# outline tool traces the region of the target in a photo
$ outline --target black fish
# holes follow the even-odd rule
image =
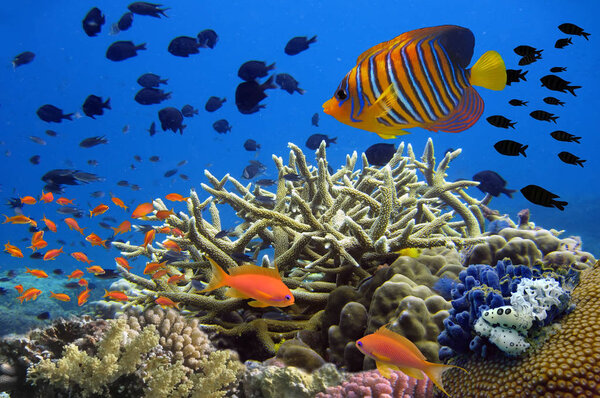
[[[77,283],[79,282],[67,282],[64,286],[65,288],[72,289],[77,289],[81,286]]]
[[[161,160],[160,159],[159,156],[155,155],[154,155],[149,158],[149,161],[153,162],[157,162]]]
[[[337,137],[331,138],[330,139],[327,135],[321,134],[312,134],[307,140],[305,144],[308,149],[314,150],[318,149],[322,141],[324,141],[327,148],[328,147],[329,147],[331,143],[336,143]]]
[[[144,15],[159,18],[162,16],[168,17],[164,12],[170,8],[165,8],[161,9],[161,4],[156,4],[145,2],[133,2],[128,7],[129,11],[139,15]]]
[[[120,61],[136,56],[138,50],[146,50],[146,42],[139,45],[135,45],[132,41],[116,41],[109,46],[106,53],[106,58],[115,62]]]
[[[184,57],[189,57],[189,55],[199,53],[198,48],[202,46],[197,42],[196,38],[185,36],[179,36],[171,41],[168,47],[168,52],[175,56]]]
[[[128,12],[124,14],[123,14],[119,20],[117,24],[117,27],[119,31],[125,31],[129,29],[132,25],[134,16],[132,12]]]
[[[319,113],[314,113],[311,119],[311,125],[318,127],[319,119]]]
[[[492,115],[494,116],[487,117],[486,120],[492,125],[496,127],[508,129],[510,127],[514,129],[515,128],[514,126],[516,123],[505,117],[500,115]]]
[[[278,182],[272,179],[261,179],[256,181],[255,180],[255,184],[259,186],[272,186],[276,184]]]
[[[235,231],[235,227],[231,227],[231,228],[224,229],[218,232],[214,237],[217,239],[219,239],[224,238],[224,237],[229,235]]]
[[[304,36],[300,37],[295,37],[289,40],[284,49],[284,52],[288,55],[296,55],[303,51],[307,50],[309,47],[309,45],[316,42],[317,36],[314,36],[310,39]]]
[[[523,66],[531,64],[535,62],[539,59],[541,59],[541,57],[538,57],[533,54],[529,54],[521,58],[518,63],[519,66]]]
[[[17,274],[15,270],[8,270],[6,274],[8,278],[14,278]]]
[[[168,178],[176,174],[178,170],[176,169],[170,169],[164,173],[164,177],[167,178]]]
[[[45,146],[46,145],[47,145],[46,141],[39,137],[35,136],[29,136],[28,138],[33,142],[37,144]]]
[[[122,187],[126,187],[129,186],[129,182],[125,180],[121,180],[117,182],[117,185]]]
[[[182,179],[186,181],[190,179],[189,178],[186,174],[181,174],[180,172],[179,177]]]
[[[231,253],[231,258],[235,261],[239,263],[242,263],[253,262],[253,258],[243,253]]]
[[[541,52],[544,50],[537,50],[536,48],[526,45],[522,45],[515,47],[513,50],[517,55],[522,56],[526,56],[532,54],[536,55],[537,56],[541,56]]]
[[[497,173],[493,171],[489,170],[485,170],[475,174],[472,179],[481,183],[477,186],[482,192],[487,193],[495,197],[497,197],[502,193],[506,194],[508,197],[512,198],[512,193],[516,192],[516,190],[505,189],[507,182]]]
[[[87,159],[87,164],[94,167],[98,165],[99,164],[98,160],[93,159],[89,159],[88,161]]]
[[[101,97],[94,95],[89,95],[83,103],[82,108],[85,114],[91,118],[95,119],[94,115],[104,115],[104,109],[111,109],[110,102],[110,97],[104,102]]]
[[[375,166],[385,166],[392,158],[396,152],[396,148],[394,144],[380,143],[370,146],[365,152],[365,154],[369,163]]]
[[[158,112],[159,120],[160,120],[163,131],[172,130],[175,134],[179,130],[180,134],[183,134],[183,130],[187,126],[182,124],[183,120],[183,116],[179,110],[173,107],[167,107],[162,109]]]
[[[63,119],[72,120],[73,113],[67,114],[63,114],[62,110],[50,104],[46,104],[37,109],[36,113],[41,120],[48,122],[53,122],[60,123]]]
[[[85,139],[80,142],[79,146],[85,148],[89,148],[102,144],[108,144],[108,140],[104,137],[106,136],[95,136],[93,137],[89,137]]]
[[[146,73],[142,75],[137,79],[137,83],[143,87],[148,88],[158,87],[161,84],[167,84],[168,79],[161,79],[161,77],[155,74],[151,73]]]
[[[247,179],[251,179],[262,173],[266,170],[266,167],[259,162],[250,162],[250,164],[244,168],[242,174],[242,178]]]
[[[236,105],[241,114],[250,114],[258,112],[261,108],[265,108],[266,106],[259,103],[266,97],[265,90],[277,88],[277,86],[273,84],[273,75],[265,83],[261,84],[255,81],[249,81],[239,84],[236,89]]]
[[[517,99],[511,99],[509,102],[510,105],[517,106],[527,106],[525,105],[529,102],[528,101],[524,101]]]
[[[582,36],[587,40],[589,40],[588,37],[591,34],[584,32],[584,28],[581,28],[574,24],[570,23],[564,23],[558,26],[558,28],[564,33],[572,35]]]
[[[136,191],[142,190],[140,186],[135,184],[131,184],[130,186],[131,190]]]
[[[93,198],[101,198],[105,196],[105,192],[103,191],[95,191],[90,194]]]
[[[295,182],[300,181],[304,181],[304,177],[301,176],[295,173],[288,173],[284,175],[283,174],[283,179],[284,179],[288,181]]]
[[[555,139],[559,141],[566,142],[573,142],[580,143],[579,140],[583,137],[577,137],[572,134],[563,131],[558,130],[553,132],[550,135]]]
[[[302,95],[306,91],[298,87],[298,82],[290,75],[286,73],[276,74],[276,83],[284,90],[291,94],[297,92]]]
[[[156,134],[156,126],[155,122],[152,122],[148,130],[147,131],[149,132],[150,136],[152,136]]]
[[[528,71],[522,72],[522,69],[518,69],[516,70],[512,69],[508,69],[506,70],[507,76],[507,80],[506,84],[509,86],[513,83],[519,82],[521,80],[526,81],[525,75],[529,72]]]
[[[258,144],[255,140],[251,139],[247,139],[244,143],[243,146],[245,150],[250,151],[257,151],[259,148],[260,150],[260,144]]]
[[[205,48],[207,47],[213,49],[215,46],[218,40],[218,36],[216,32],[211,29],[207,29],[202,31],[197,35],[198,44],[199,43],[201,47]]]
[[[568,204],[567,202],[555,200],[559,196],[552,193],[536,185],[529,185],[519,190],[527,200],[533,203],[546,207],[555,207],[560,210],[564,210],[564,206]]]
[[[35,252],[28,256],[32,259],[42,259],[44,255],[44,254],[40,252]]]
[[[104,268],[104,271],[106,271],[102,274],[95,275],[96,278],[101,279],[112,279],[119,278],[120,276],[120,272],[114,269],[110,269]]]
[[[0,277],[0,282],[7,282],[11,280],[11,278],[6,277],[2,277],[1,279]],[[5,294],[3,293],[2,293],[1,289],[0,292],[0,294]],[[0,290],[1,288],[2,289],[1,287]]]
[[[273,206],[277,203],[274,197],[264,195],[256,194],[254,198],[255,201],[260,204],[266,206]]]
[[[578,165],[582,167],[583,167],[583,162],[586,162],[586,160],[582,160],[577,156],[565,151],[558,153],[558,155],[559,159],[563,161],[565,163],[573,165]]]
[[[12,209],[22,209],[24,205],[21,201],[20,198],[10,198],[6,204],[8,206]]]
[[[191,105],[187,104],[182,107],[181,112],[184,117],[193,117],[194,115],[199,113],[197,109],[193,109],[195,108]]]
[[[537,120],[544,121],[551,121],[555,123],[556,125],[556,119],[560,117],[542,110],[537,110],[530,113],[531,117]]]
[[[552,67],[550,70],[550,72],[555,73],[563,72],[567,70],[567,67]]]
[[[188,162],[187,160],[183,160],[179,162],[178,162],[177,166],[180,167],[181,167],[187,164]]]
[[[139,90],[135,96],[134,100],[142,105],[146,105],[159,104],[163,101],[171,98],[171,92],[166,93],[162,90],[154,88],[143,88]]]
[[[0,296],[5,295],[7,295],[5,294],[9,291],[7,289],[0,287]]]
[[[567,46],[573,44],[572,42],[572,38],[561,38],[563,39],[558,39],[555,43],[555,48],[562,49]]]
[[[102,221],[98,223],[99,226],[106,229],[111,229],[111,225],[107,224],[109,223],[103,222]]]
[[[14,68],[31,63],[34,59],[35,58],[35,54],[33,52],[29,51],[24,51],[26,52],[21,53],[14,57],[12,63]]]
[[[46,129],[45,134],[52,137],[56,137],[58,134],[58,133],[52,130],[47,130]]]
[[[501,154],[509,156],[517,156],[521,153],[525,158],[526,156],[525,150],[528,148],[528,145],[523,145],[517,142],[510,140],[502,140],[494,144],[494,148]]]
[[[52,270],[53,274],[57,275],[61,275],[65,272],[61,269],[59,268]]]
[[[207,101],[205,105],[205,110],[208,112],[213,112],[221,108],[223,103],[226,102],[226,98],[224,98],[220,99],[220,98],[215,96],[211,96]]]
[[[559,105],[564,106],[565,102],[561,101],[554,97],[546,97],[542,100],[546,103],[552,105]]]
[[[226,119],[220,119],[213,123],[213,129],[219,133],[220,134],[224,134],[228,132],[229,131],[231,131],[232,127]]]
[[[46,311],[40,313],[35,317],[40,320],[48,320],[50,317],[50,313]]]
[[[249,82],[256,80],[258,78],[266,77],[269,71],[275,69],[275,63],[267,66],[265,62],[252,60],[253,61],[248,61],[241,65],[238,71],[238,76],[242,79]]]
[[[570,82],[566,81],[559,77],[555,75],[546,75],[539,80],[542,82],[542,87],[545,87],[551,90],[566,93],[566,90],[570,92],[572,95],[576,96],[574,90],[582,87],[580,86],[569,86]]]
[[[96,6],[89,11],[85,17],[82,22],[83,29],[88,36],[92,37],[96,35],[101,32],[101,28],[105,21],[105,17],[100,10]]]

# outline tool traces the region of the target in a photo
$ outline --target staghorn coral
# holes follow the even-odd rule
[[[466,369],[468,374],[452,368],[444,374],[443,382],[448,393],[453,396],[480,398],[505,396],[542,397],[575,396],[588,397],[597,396],[600,388],[600,348],[598,337],[600,333],[600,261],[593,268],[582,272],[580,284],[572,291],[572,301],[575,305],[575,309],[561,320],[560,325],[534,352],[529,352],[522,358],[493,357],[484,359],[474,355],[458,357],[453,363]]]
[[[250,250],[256,259],[261,249],[271,244],[274,248],[274,260],[303,311],[293,313],[290,320],[257,319],[243,323],[232,321],[245,306],[243,299],[225,298],[217,292],[213,295],[198,295],[190,282],[183,286],[169,285],[163,280],[150,280],[121,269],[123,277],[141,287],[143,294],[124,306],[136,304],[150,305],[160,295],[183,304],[185,308],[198,314],[198,319],[222,335],[234,338],[249,338],[260,341],[262,352],[248,354],[264,358],[274,354],[276,341],[291,338],[300,330],[317,330],[330,292],[337,286],[358,284],[360,280],[372,276],[380,263],[398,258],[394,252],[404,248],[460,247],[481,242],[480,234],[485,222],[478,201],[468,196],[462,189],[478,184],[470,181],[446,182],[445,177],[449,163],[460,154],[460,150],[450,152],[436,165],[433,144],[429,139],[420,160],[415,157],[411,145],[407,146],[408,156],[403,156],[403,142],[386,166],[379,168],[370,166],[364,153],[362,157],[363,168],[355,170],[357,159],[356,152],[346,158],[346,164],[333,173],[329,173],[324,144],[317,151],[317,167],[309,165],[303,152],[292,143],[287,166],[280,157],[273,156],[279,175],[276,192],[269,192],[259,187],[245,186],[228,174],[220,180],[205,170],[210,185],[202,184],[202,188],[212,196],[202,201],[193,189],[187,202],[188,214],[181,212],[165,220],[166,226],[183,231],[183,236],[170,236],[185,252],[189,260],[169,261],[167,268],[170,275],[185,273],[190,278],[206,279],[209,268],[205,253],[225,268],[237,266],[235,259]],[[159,246],[137,246],[127,243],[113,242],[125,257],[145,256],[154,261],[161,261],[170,253]],[[233,208],[242,222],[236,229],[237,239],[216,236],[222,229],[218,206],[225,204]],[[288,181],[282,177],[290,172],[302,176],[302,181]],[[164,203],[158,198],[153,202],[156,210],[166,210]],[[429,271],[429,276],[424,274],[428,284],[435,283],[434,271]],[[264,197],[271,198],[274,205],[264,206]],[[211,220],[204,219],[203,210],[209,210]],[[225,188],[229,181],[238,193]],[[417,171],[424,175],[424,181],[418,181]],[[263,265],[270,265],[263,257]]]

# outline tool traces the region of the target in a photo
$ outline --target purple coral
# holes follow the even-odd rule
[[[378,398],[428,398],[433,397],[434,390],[432,381],[426,377],[422,380],[418,380],[414,378],[410,377],[399,371],[392,371],[390,379],[386,379],[376,370],[371,370],[353,374],[344,382],[341,385],[327,388],[325,392],[318,393],[315,398],[363,398],[367,397]]]

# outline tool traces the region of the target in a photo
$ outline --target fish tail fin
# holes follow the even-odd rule
[[[469,373],[466,370],[460,367],[452,365],[448,365],[433,363],[426,362],[427,366],[422,370],[432,381],[439,389],[447,395],[450,396],[447,391],[443,388],[442,379],[442,375],[445,370],[452,368],[457,368],[462,370],[467,373]]]
[[[577,143],[580,144],[580,141],[579,140],[583,137],[574,137],[573,136],[572,141]]]
[[[302,95],[306,92],[306,90],[299,88],[297,88],[296,91],[297,92]]]
[[[204,289],[198,292],[201,293],[210,291],[215,290],[226,285],[229,279],[229,275],[213,260],[211,258],[207,257],[211,265],[212,273],[210,281]]]
[[[142,43],[142,44],[135,46],[136,51],[139,50],[144,50],[148,49],[146,47],[146,43]]]
[[[166,11],[170,9],[171,8],[163,8],[165,9],[160,9],[158,10],[160,14],[167,18],[168,18],[168,15],[164,12]]]
[[[89,211],[90,215],[90,218],[92,218],[93,214],[92,210]]]
[[[112,109],[110,103],[110,98],[109,98],[103,103],[103,107],[110,110]]]
[[[226,102],[226,97],[225,97],[221,99],[222,104],[223,103]],[[273,63],[272,65],[274,68],[275,63]]]
[[[519,153],[520,153],[525,157],[527,157],[525,151],[528,147],[528,145],[525,145],[520,148]]]
[[[50,291],[50,295],[51,299],[52,297],[56,297],[56,294],[54,292]]]
[[[103,289],[105,290],[105,293],[103,297],[109,297],[109,293],[107,289]]]
[[[73,117],[74,113],[71,113],[63,115],[62,116],[63,119],[72,120],[72,115]]]
[[[263,90],[270,89],[275,89],[279,87],[277,85],[273,83],[274,77],[276,75],[271,75],[267,81],[261,85],[261,87]]]
[[[508,125],[510,127],[514,129],[515,129],[514,125],[518,122],[509,122]]]
[[[271,64],[266,67],[267,71],[271,71],[271,70],[275,69],[276,62],[275,64],[275,62]],[[224,98],[222,102],[225,102],[225,100]]]
[[[562,211],[564,210],[564,206],[565,206],[569,203],[564,201],[553,200],[551,203],[557,208]]]
[[[586,32],[582,32],[581,34],[586,40],[590,40],[587,38],[591,35],[590,34]]]
[[[549,120],[552,120],[556,125],[556,119],[560,118],[558,117],[560,116],[553,116],[549,118],[551,119]]]
[[[581,86],[567,86],[566,88],[573,96],[577,96],[576,95],[574,91],[574,90],[583,87]]]
[[[329,143],[333,143],[336,144],[337,142],[337,138],[339,137],[332,137],[334,138],[330,138],[329,141],[328,139]]]
[[[315,43],[317,41],[317,37],[316,35],[314,36],[310,39],[309,39],[307,43],[310,44]]]
[[[505,63],[498,52],[494,51],[488,51],[484,53],[470,70],[470,82],[472,85],[479,86],[498,91],[504,89],[507,79]]]
[[[583,163],[587,161],[586,160],[578,159],[576,163],[582,167],[584,167]]]
[[[523,105],[526,106],[527,106],[527,105],[529,101],[523,101]]]
[[[525,76],[527,76],[525,75],[529,72],[527,71],[523,72],[525,73],[520,73],[519,76],[519,78],[523,80],[523,81],[527,81]]]
[[[502,193],[503,193],[509,197],[510,198],[512,198],[512,194],[516,192],[516,190],[504,189],[503,189]]]
[[[26,268],[26,273],[31,273],[31,269],[28,268],[28,267],[24,267]]]
[[[160,81],[159,79],[159,84],[166,84],[164,85],[168,84],[168,79],[161,79]]]

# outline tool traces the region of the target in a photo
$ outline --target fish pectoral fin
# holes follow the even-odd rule
[[[249,306],[256,308],[263,308],[271,306],[271,305],[260,301],[256,301],[256,300],[248,303]]]
[[[374,353],[372,354],[376,361],[388,362],[392,359],[390,358],[382,355],[380,354]]]
[[[378,106],[381,110],[379,114],[376,115],[376,117],[380,117],[385,116],[388,112],[393,106],[393,104],[397,99],[397,95],[393,84],[390,84],[381,94],[376,100],[373,104],[373,106]]]
[[[387,379],[391,378],[391,370],[390,366],[382,362],[378,361],[376,361],[376,365],[377,369],[382,376]]]
[[[397,369],[404,373],[408,376],[420,380],[424,379],[424,377],[423,373],[419,370],[415,368],[401,367]]]
[[[233,288],[229,288],[225,293],[226,296],[228,297],[235,298],[246,299],[251,298],[238,290]]]

